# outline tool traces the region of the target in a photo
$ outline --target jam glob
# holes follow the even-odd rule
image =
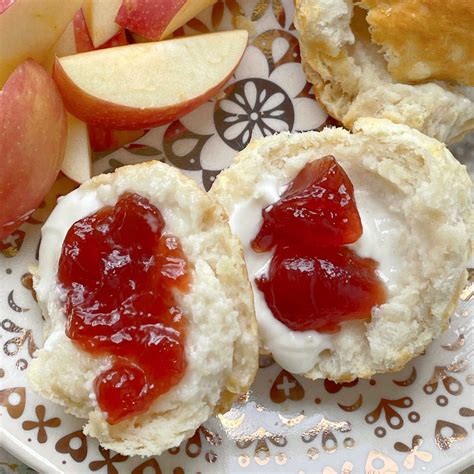
[[[66,334],[83,349],[93,354],[114,356],[111,367],[97,376],[94,383],[98,404],[107,415],[107,420],[111,425],[146,411],[156,397],[168,391],[182,379],[186,366],[184,347],[186,327],[185,320],[175,299],[174,290],[186,292],[189,285],[188,263],[177,238],[163,233],[165,223],[159,210],[146,199],[136,194],[123,194],[114,207],[106,207],[75,223],[68,232],[63,245],[58,272],[58,280],[66,292],[65,306],[67,317]]]
[[[290,184],[280,200],[262,211],[263,224],[252,244],[253,251],[262,252],[275,248],[268,274],[256,279],[257,286],[264,294],[266,302],[275,317],[291,329],[296,331],[313,330],[324,332],[337,332],[342,321],[370,318],[372,306],[384,303],[386,298],[384,286],[376,274],[377,262],[368,258],[362,258],[343,245],[356,242],[362,234],[362,226],[354,197],[353,185],[344,171],[332,156],[327,156],[307,164]]]
[[[290,184],[279,200],[262,211],[263,224],[252,244],[253,250],[261,252],[268,251],[276,244],[282,241],[292,242],[306,246],[335,246],[353,243],[359,239],[362,234],[362,226],[359,214],[355,203],[353,185],[346,174],[333,157],[325,157],[307,164]]]

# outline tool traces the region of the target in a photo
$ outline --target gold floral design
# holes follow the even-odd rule
[[[8,295],[7,302],[10,308],[14,311],[18,313],[28,312],[31,309],[27,308],[23,308],[16,304],[14,297],[14,290],[11,290],[9,294]]]
[[[448,351],[457,351],[461,349],[464,345],[465,341],[465,337],[464,334],[460,334],[457,338],[453,343],[446,344],[441,346],[444,349]]]
[[[222,439],[220,435],[208,429],[204,426],[200,426],[196,431],[192,437],[185,441],[184,446],[184,452],[188,457],[193,459],[199,457],[203,450],[203,441],[205,440],[211,447],[216,447],[222,444]],[[212,449],[205,452],[205,458],[207,462],[212,463],[216,461],[217,457],[216,453]],[[173,455],[178,455],[181,451],[181,446],[169,449],[168,452]],[[222,417],[222,414],[217,416]],[[223,424],[225,426],[224,421]]]
[[[456,396],[461,394],[463,390],[462,383],[456,378],[449,373],[454,373],[463,372],[466,367],[462,364],[456,364],[458,365],[444,366],[436,366],[431,377],[423,387],[424,392],[429,395],[435,393],[438,388],[439,382],[442,382],[445,389],[450,395]]]
[[[144,474],[146,469],[146,474],[162,474],[162,472],[160,466],[158,462],[155,458],[151,458],[134,468],[131,474]]]
[[[309,443],[315,440],[320,433],[322,434],[321,443],[324,450],[329,453],[336,451],[338,446],[338,442],[334,434],[335,432],[344,433],[351,431],[352,427],[347,421],[333,421],[323,418],[317,425],[303,432],[301,438],[305,443]]]
[[[28,354],[32,357],[37,348],[36,344],[33,337],[31,329],[22,328],[9,319],[4,319],[1,324],[1,328],[6,331],[12,333],[17,334],[17,336],[7,340],[3,345],[3,352],[8,356],[13,356],[17,355],[25,343],[27,343]]]
[[[75,462],[82,462],[87,456],[88,449],[88,445],[87,438],[81,430],[77,430],[64,436],[57,441],[55,448],[58,453],[69,454]],[[73,448],[72,445],[74,440],[79,440],[79,446]]]
[[[256,442],[253,458],[258,465],[265,465],[270,461],[271,455],[270,449],[268,443],[269,442],[273,445],[279,448],[286,446],[288,440],[284,436],[267,431],[265,428],[261,427],[253,433],[237,437],[235,443],[238,449],[246,449]],[[247,456],[246,460],[250,460]]]
[[[432,461],[432,455],[430,452],[424,451],[419,450],[419,449],[423,443],[423,439],[420,435],[416,435],[412,438],[411,447],[410,447],[405,444],[400,442],[394,443],[394,447],[398,452],[408,453],[403,463],[404,467],[409,470],[414,469],[416,458],[425,463]]]
[[[461,426],[451,422],[444,420],[437,420],[435,428],[435,442],[438,447],[442,450],[447,450],[451,447],[453,443],[463,440],[467,437],[467,431]],[[445,429],[447,432],[442,433]]]
[[[97,471],[105,467],[107,470],[107,474],[118,474],[119,472],[114,465],[116,463],[120,463],[126,461],[129,457],[117,453],[112,456],[112,452],[99,446],[99,452],[102,456],[104,460],[99,460],[93,461],[89,463],[89,467],[91,471]]]
[[[196,458],[201,454],[202,450],[202,442],[201,435],[211,446],[218,446],[223,442],[219,435],[210,431],[203,426],[201,426],[195,433],[191,438],[186,441],[185,449],[186,455],[192,458]]]
[[[394,474],[400,472],[397,464],[391,457],[381,451],[375,450],[370,451],[366,461],[365,468],[365,473],[376,474]],[[383,467],[377,467],[377,460],[383,463]]]
[[[20,250],[23,244],[26,234],[23,230],[19,229],[12,233],[9,237],[0,242],[0,253],[5,257],[10,258],[16,256]]]
[[[251,15],[251,21],[257,21],[262,18],[265,13],[270,5],[273,11],[275,18],[283,29],[285,27],[286,19],[286,15],[284,6],[281,0],[258,0],[255,6]]]
[[[16,419],[21,417],[24,411],[26,403],[26,391],[25,387],[14,387],[11,388],[0,390],[0,406],[4,406],[7,410],[7,412],[11,418]]]
[[[343,410],[347,412],[351,412],[356,410],[360,408],[362,406],[363,402],[363,398],[362,394],[359,394],[359,396],[356,401],[352,404],[348,405],[343,405],[345,404],[338,403],[338,406]]]
[[[242,468],[250,472],[257,471],[261,465],[273,462],[277,466],[288,465],[288,471],[298,472],[300,462],[307,464],[306,474],[322,471],[326,474],[360,472],[378,474],[425,468],[427,473],[438,469],[439,458],[457,457],[458,450],[449,448],[455,443],[464,441],[455,447],[462,453],[468,450],[471,433],[468,427],[474,412],[467,398],[470,385],[474,385],[474,374],[461,373],[466,366],[458,363],[434,368],[428,357],[405,372],[392,376],[388,375],[369,382],[363,381],[337,385],[322,381],[311,383],[281,371],[271,357],[267,355],[260,358],[260,380],[252,391],[242,396],[233,410],[218,417],[221,425],[215,432],[203,427],[189,440],[168,453],[178,455],[172,459],[177,464],[189,462],[185,468],[186,472],[197,470],[200,462],[214,463],[219,455],[219,473],[226,468],[227,450],[230,443],[240,442],[240,446],[232,450]],[[194,34],[220,28],[229,28],[230,24],[254,27],[250,49],[261,56],[265,71],[252,70],[250,75],[235,76],[235,82],[252,78],[262,78],[282,87],[295,106],[299,97],[314,103],[310,83],[290,92],[284,83],[289,75],[279,74],[279,66],[293,67],[293,72],[300,69],[299,45],[290,25],[286,30],[276,28],[262,32],[261,20],[274,22],[273,17],[282,27],[291,23],[292,6],[289,0],[218,0],[200,20],[193,20],[186,27],[186,34]],[[161,138],[152,145],[134,144],[106,157],[97,153],[96,158],[110,164],[109,168],[156,157],[162,159],[168,154],[167,161],[187,171],[202,171],[202,182],[207,190],[221,169],[222,157],[210,166],[204,164],[204,145],[214,153],[220,154],[219,143],[211,148],[205,131],[199,130],[195,137],[185,134],[194,130],[184,116],[182,120],[170,125],[165,141],[169,147],[165,150]],[[70,459],[81,464],[65,472],[93,470],[114,474],[120,471],[136,474],[169,472],[184,474],[183,467],[170,468],[155,458],[142,460],[126,457],[100,449],[98,454],[93,443],[69,421],[69,415],[63,415],[59,427],[43,426],[48,439],[42,448],[53,447],[52,456]],[[374,394],[378,397],[374,402],[380,410],[377,421],[383,421],[389,415],[377,400],[394,401],[381,398],[390,388],[411,397],[419,412],[432,410],[443,415],[442,421],[425,415],[423,424],[412,426],[421,435],[399,437],[405,430],[389,433],[398,438],[381,441],[372,437],[368,441],[360,435],[373,425],[360,427],[361,416],[374,407],[368,404]],[[24,373],[15,370],[25,368],[26,359],[12,360],[8,354],[0,372],[0,382],[13,387],[0,389],[1,417],[26,438],[34,430],[40,431],[39,421],[31,421],[36,407],[35,398],[21,382],[9,383],[12,377],[24,377]],[[14,258],[20,250],[34,259],[34,247],[40,224],[46,220],[58,197],[74,189],[78,185],[61,175],[49,196],[23,227],[0,245],[5,264],[12,267],[17,275],[25,272],[21,258]],[[20,347],[15,343],[9,345],[9,352],[35,351],[24,331],[40,329],[40,317],[37,308],[31,307],[27,316],[21,309],[22,286],[18,283],[10,299],[10,311],[5,304],[5,309],[12,316],[6,326],[20,328],[20,333],[0,327],[1,347],[12,338],[23,337]],[[457,334],[452,333],[441,351],[448,358],[455,351],[466,351],[469,343],[469,316],[474,296],[474,270],[470,269],[470,283],[462,293],[463,302],[457,315],[464,317],[465,328]],[[348,422],[316,418],[313,428],[306,429],[314,413],[332,416],[343,413],[359,422],[354,431]],[[406,408],[388,404],[388,408],[412,422],[419,420],[419,414],[414,411],[405,416]],[[299,454],[295,464],[289,462],[294,452],[289,449],[290,435],[296,438]],[[307,128],[321,129],[327,126],[341,126],[329,117],[319,127],[320,122]],[[31,274],[24,275],[21,280],[25,288],[31,290]],[[26,432],[21,429],[23,420],[39,424]],[[195,148],[188,156],[183,145],[190,138]],[[278,432],[264,423],[273,416],[279,427]],[[386,433],[384,426],[374,426],[376,433]],[[336,457],[326,454],[334,452],[335,447],[343,448]],[[296,123],[299,113],[295,108],[295,130],[303,130]],[[432,392],[424,392],[419,385],[425,383]],[[47,423],[55,419],[44,416],[42,421]],[[383,446],[383,452],[369,446],[372,441],[375,448]],[[222,142],[216,131],[212,130],[213,136]],[[252,426],[259,415],[263,421]],[[228,445],[221,446],[220,435]],[[5,295],[6,304],[11,285]],[[348,430],[353,438],[345,437]],[[93,460],[87,459],[88,451]]]
[[[412,367],[412,370],[409,377],[403,380],[393,380],[393,383],[397,385],[402,387],[406,387],[411,385],[416,381],[417,377],[417,372],[415,367]]]
[[[353,471],[354,466],[351,462],[347,461],[342,465],[342,467],[340,473],[341,474],[351,474]],[[330,466],[323,467],[322,474],[337,474],[339,473],[335,469]]]
[[[23,429],[27,431],[37,429],[37,441],[43,444],[47,442],[48,438],[46,428],[56,428],[60,426],[61,422],[60,418],[54,417],[46,420],[46,409],[44,405],[37,405],[35,410],[37,421],[29,420],[22,423]]]
[[[305,394],[304,388],[296,378],[290,373],[283,369],[278,375],[273,384],[270,390],[270,397],[273,402],[279,404],[289,399],[290,400],[297,401],[303,399]]]
[[[384,411],[386,421],[390,428],[395,429],[399,429],[403,427],[404,422],[402,417],[394,407],[402,409],[408,408],[413,405],[413,400],[409,397],[405,397],[395,400],[391,400],[382,398],[376,408],[371,412],[366,415],[365,419],[368,424],[373,424],[377,422]]]

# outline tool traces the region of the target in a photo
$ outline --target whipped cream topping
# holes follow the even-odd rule
[[[293,178],[287,178],[283,182],[272,176],[263,176],[257,184],[251,198],[235,205],[230,217],[230,225],[232,230],[240,239],[242,243],[250,281],[251,281],[260,336],[265,347],[271,351],[276,362],[289,371],[295,373],[305,373],[311,370],[318,362],[323,351],[332,349],[334,335],[322,333],[313,330],[303,331],[293,331],[274,317],[265,300],[263,293],[256,287],[255,278],[267,273],[274,252],[257,253],[252,250],[251,242],[257,234],[263,222],[262,209],[277,201]],[[363,233],[360,239],[349,247],[362,257],[373,258],[379,262],[377,273],[385,284],[389,295],[397,289],[396,243],[393,236],[399,235],[400,223],[381,201],[369,189],[365,189],[354,175],[354,181],[345,166],[346,172],[354,185],[355,197],[363,228]]]
[[[36,287],[37,296],[40,301],[47,301],[49,293],[57,288],[57,281],[56,276],[63,243],[67,233],[72,225],[79,220],[95,212],[105,206],[106,204],[99,199],[97,193],[80,189],[76,189],[70,193],[65,197],[60,198],[56,206],[41,230],[42,238],[39,254],[39,261],[38,268],[41,279]]]
[[[41,230],[42,238],[39,253],[38,273],[41,277],[34,287],[40,304],[47,307],[46,314],[50,315],[50,331],[43,348],[48,351],[53,351],[55,346],[65,337],[65,318],[63,305],[65,297],[64,290],[58,285],[57,278],[58,266],[65,237],[71,226],[77,221],[97,211],[106,205],[95,192],[76,189],[64,197],[60,197],[56,206]]]

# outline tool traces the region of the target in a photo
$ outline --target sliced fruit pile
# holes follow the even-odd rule
[[[238,64],[246,48],[248,36],[246,31],[238,30],[163,40],[216,0],[0,0],[0,85],[3,89],[0,95],[0,239],[5,238],[27,219],[43,200],[60,170],[76,182],[83,182],[91,177],[91,150],[108,152],[142,136],[148,128],[174,121],[205,102],[223,87]]]
[[[361,236],[363,230],[354,195],[353,185],[346,173],[333,156],[326,156],[307,164],[294,179],[278,201],[262,211],[263,224],[251,247],[257,252],[264,252],[275,248],[268,274],[255,279],[257,286],[264,294],[267,304],[276,318],[295,331],[314,330],[322,332],[337,332],[343,321],[370,318],[372,308],[385,302],[386,296],[384,285],[376,274],[377,262],[369,258],[363,258],[344,245],[356,242]]]

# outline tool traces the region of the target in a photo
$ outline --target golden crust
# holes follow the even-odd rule
[[[402,82],[414,82],[430,80],[452,80],[468,85],[474,85],[474,2],[470,0],[362,0],[360,5],[368,9],[367,19],[373,41],[383,47],[388,64],[388,69],[395,79]]]
[[[309,81],[313,84],[317,97],[330,114],[349,129],[360,117],[386,118],[395,123],[405,124],[445,143],[457,141],[466,133],[474,129],[474,88],[450,82],[430,82],[415,84],[396,82],[387,69],[387,63],[379,46],[372,42],[368,29],[365,10],[354,6],[354,0],[295,0],[295,25],[298,31],[303,65]]]

